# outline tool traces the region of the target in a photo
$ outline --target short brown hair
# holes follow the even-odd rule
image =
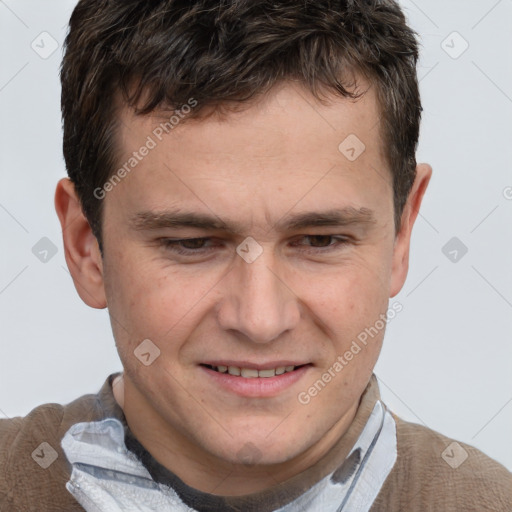
[[[403,13],[395,0],[80,0],[72,13],[61,70],[63,131],[63,149],[68,174],[75,186],[84,212],[101,246],[101,221],[102,201],[93,193],[113,175],[118,164],[115,134],[119,125],[115,99],[120,93],[125,105],[134,108],[137,114],[146,115],[159,109],[174,110],[194,98],[198,105],[190,115],[196,116],[207,107],[220,110],[228,105],[240,105],[284,80],[297,80],[321,100],[320,90],[328,90],[344,97],[357,98],[350,76],[362,75],[376,88],[381,114],[381,134],[393,178],[395,225],[398,232],[402,211],[415,177],[416,160],[415,155],[419,134],[421,107],[416,70],[418,47],[415,33],[408,27]]]

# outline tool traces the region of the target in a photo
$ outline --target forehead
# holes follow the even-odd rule
[[[323,103],[313,96],[311,92],[298,82],[286,81],[279,83],[268,92],[245,102],[233,102],[221,104],[219,109],[211,105],[202,106],[193,98],[176,107],[176,111],[161,109],[144,116],[136,116],[132,108],[124,107],[120,109],[119,149],[130,152],[148,135],[152,135],[158,144],[164,138],[170,143],[189,137],[195,138],[195,145],[198,150],[210,149],[207,144],[214,140],[218,151],[238,149],[234,144],[249,136],[252,143],[245,148],[248,152],[254,147],[262,157],[277,151],[283,155],[290,146],[294,144],[304,148],[304,138],[315,144],[323,140],[332,147],[332,139],[342,142],[348,135],[356,135],[372,151],[377,143],[382,150],[380,127],[381,114],[374,88],[359,78],[357,89],[363,94],[357,99],[345,98],[325,90],[321,91]],[[223,135],[229,133],[234,138],[223,140]],[[260,141],[265,142],[263,147],[257,146]],[[324,147],[321,143],[318,152]]]
[[[122,110],[118,142],[122,163],[126,163],[144,147],[151,146],[121,187],[116,187],[115,194],[122,200],[120,192],[124,189],[125,204],[150,203],[162,209],[172,202],[174,207],[191,200],[200,205],[202,196],[219,205],[238,202],[241,210],[249,203],[267,207],[271,192],[275,206],[292,207],[308,189],[307,197],[316,209],[333,189],[341,187],[348,192],[358,189],[362,197],[373,188],[382,190],[384,185],[389,186],[389,175],[380,135],[380,116],[375,94],[371,87],[357,101],[330,95],[323,104],[297,83],[282,84],[238,111],[196,118],[186,115],[194,108],[192,100],[180,115],[161,111],[145,116],[136,116],[128,107]],[[358,208],[365,204],[344,204]]]

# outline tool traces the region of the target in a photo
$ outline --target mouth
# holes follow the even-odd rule
[[[302,363],[290,361],[276,361],[271,363],[259,365],[253,363],[238,361],[211,361],[199,365],[209,380],[210,384],[229,393],[248,398],[267,398],[276,397],[298,385],[313,366],[312,363]]]
[[[218,365],[202,364],[202,366],[219,373],[248,379],[255,378],[270,378],[282,375],[286,373],[289,373],[308,365],[309,364],[305,364],[276,366],[271,368],[259,369],[252,367],[245,367],[230,365]]]

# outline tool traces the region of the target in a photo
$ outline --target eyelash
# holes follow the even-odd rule
[[[200,238],[178,239],[161,239],[161,242],[165,249],[180,255],[189,256],[205,254],[215,249],[215,247],[204,247],[193,249],[180,247],[179,244],[196,241],[210,241],[211,239],[207,237],[198,237]],[[349,239],[344,236],[328,235],[305,235],[301,238],[307,238],[311,239],[316,237],[320,238],[325,237],[337,241],[337,244],[331,244],[327,246],[308,249],[300,249],[301,251],[316,254],[330,252],[346,245],[349,243]]]

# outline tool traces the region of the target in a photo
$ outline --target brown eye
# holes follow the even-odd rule
[[[188,239],[179,241],[181,246],[186,249],[191,249],[191,250],[204,248],[204,247],[206,240],[205,238],[195,238],[193,239]]]
[[[160,239],[160,242],[165,249],[174,253],[187,256],[199,255],[213,250],[217,247],[213,245],[212,246],[210,238],[193,238],[189,239]]]
[[[300,251],[312,253],[325,254],[332,251],[339,250],[350,243],[350,238],[346,236],[336,235],[303,235],[300,239],[293,243],[293,245],[298,247]]]
[[[307,237],[312,244],[313,247],[327,247],[331,245],[330,241],[331,242],[333,238],[331,235],[309,235]]]

